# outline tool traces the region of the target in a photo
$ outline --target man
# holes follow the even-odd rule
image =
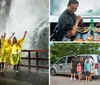
[[[76,80],[75,76],[76,78],[76,68],[79,61],[77,57],[77,55],[74,56],[76,57],[71,60],[71,81],[73,76],[74,76],[74,80]]]
[[[71,35],[71,39],[74,40],[75,38],[76,31],[79,23],[82,19],[80,16],[77,16],[73,13],[76,12],[77,8],[79,5],[78,1],[76,0],[69,0],[67,7],[67,8],[60,16],[58,22],[58,36],[60,41],[62,41],[63,37],[66,33],[66,32],[70,30],[67,28],[70,28]],[[72,27],[68,27],[69,24],[73,26]],[[73,38],[73,36],[74,36],[74,37]]]

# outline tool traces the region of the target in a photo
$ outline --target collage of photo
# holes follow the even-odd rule
[[[0,55],[0,85],[98,85],[100,82],[100,0],[0,0]]]

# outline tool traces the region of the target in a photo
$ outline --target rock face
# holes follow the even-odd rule
[[[49,37],[49,23],[48,18],[43,18],[39,23],[36,28],[33,32],[33,34],[31,38],[31,42],[30,40],[31,44],[31,47],[29,48],[34,49],[32,48],[39,49],[48,49]]]

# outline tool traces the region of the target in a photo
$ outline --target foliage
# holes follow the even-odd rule
[[[50,47],[50,59],[51,65],[53,63],[61,57],[68,55],[72,55],[85,54],[100,54],[99,50],[100,52],[100,43],[54,43],[54,47],[52,44]]]

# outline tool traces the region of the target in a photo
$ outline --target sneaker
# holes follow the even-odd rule
[[[15,72],[19,72],[17,69]]]
[[[76,80],[76,78],[73,79]]]
[[[4,71],[0,70],[0,73]]]
[[[71,79],[72,81],[72,76]]]

